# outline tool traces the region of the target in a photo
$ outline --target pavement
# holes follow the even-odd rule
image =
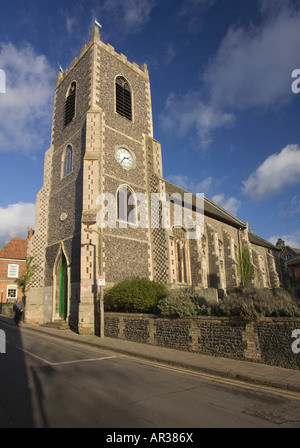
[[[102,338],[91,335],[80,335],[69,329],[58,329],[41,325],[36,325],[26,324],[22,322],[20,325],[20,329],[28,330],[43,335],[64,340],[68,342],[74,342],[82,344],[86,346],[108,351],[153,362],[161,363],[187,369],[190,371],[203,372],[210,375],[229,378],[254,384],[277,388],[296,392],[300,392],[300,370],[289,369],[252,362],[241,361],[227,358],[210,356],[161,347],[119,339],[107,338],[109,337]],[[15,325],[13,320],[0,316],[0,322]]]

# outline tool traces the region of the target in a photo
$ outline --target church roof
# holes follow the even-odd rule
[[[214,202],[210,199],[204,196],[204,215],[209,216],[218,220],[229,224],[237,228],[246,229],[248,224],[240,220],[232,214]],[[169,182],[165,181],[166,187],[166,192],[171,195],[176,192],[179,193],[184,199],[184,193],[191,193]],[[196,207],[196,195],[192,194],[193,206]]]
[[[274,250],[280,251],[280,249],[271,243],[265,240],[251,232],[248,234],[249,240],[252,244],[255,244],[264,247]]]

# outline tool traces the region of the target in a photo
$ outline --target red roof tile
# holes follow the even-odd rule
[[[25,261],[27,254],[27,239],[21,238],[14,238],[9,242],[1,249],[0,250],[0,258],[15,259],[24,259]]]

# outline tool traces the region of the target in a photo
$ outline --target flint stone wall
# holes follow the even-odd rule
[[[208,355],[255,362],[292,369],[300,370],[300,354],[295,354],[292,349],[292,344],[295,340],[292,336],[292,331],[300,327],[300,318],[268,318],[255,322],[251,322],[238,318],[197,317],[182,319],[166,319],[147,314],[105,313],[105,336],[120,339]]]

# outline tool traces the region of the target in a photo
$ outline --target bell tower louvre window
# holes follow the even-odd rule
[[[118,76],[116,79],[116,112],[122,116],[126,117],[127,119],[132,120],[132,104],[131,93],[129,85],[125,78]]]
[[[76,83],[74,80],[71,85],[68,92],[65,105],[65,126],[67,126],[73,119],[75,115],[75,111],[76,93]]]

